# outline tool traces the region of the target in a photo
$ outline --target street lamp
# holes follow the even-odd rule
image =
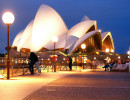
[[[86,45],[84,44],[82,44],[81,47],[83,50],[83,70],[84,68],[84,51],[86,47]]]
[[[57,40],[58,42],[58,38],[59,37],[55,36],[53,37],[52,38],[52,42],[54,42],[54,51],[53,58],[55,59],[54,62],[54,72],[56,72],[56,68],[55,61],[57,57],[55,54],[55,47]]]
[[[11,78],[9,76],[10,73],[9,72],[9,67],[10,63],[9,58],[9,26],[13,23],[15,18],[13,14],[14,13],[9,12],[5,12],[2,17],[3,22],[7,25],[7,79]]]

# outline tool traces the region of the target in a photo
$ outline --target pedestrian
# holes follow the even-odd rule
[[[35,64],[34,53],[35,52],[31,52],[30,55],[29,59],[30,61],[29,65],[29,69],[31,73],[31,74],[35,74],[34,73],[33,65]]]
[[[67,56],[69,60],[69,66],[71,72],[72,69],[72,58],[68,56]]]
[[[37,55],[33,52],[31,52],[30,55],[29,59],[30,61],[29,65],[29,69],[32,75],[33,73],[34,75],[34,67],[33,69],[34,63],[35,65],[38,70],[38,74],[40,74],[39,64]]]

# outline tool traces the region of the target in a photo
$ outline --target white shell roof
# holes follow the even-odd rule
[[[71,50],[70,48],[69,53],[72,53],[73,51],[74,50],[83,42],[90,37],[100,31],[97,30],[96,31],[88,32],[88,34],[86,34],[79,39],[77,41],[74,45],[75,46],[71,47]]]
[[[81,38],[91,27],[93,25],[95,25],[96,28],[97,24],[96,21],[90,20],[88,21],[84,21],[77,24],[70,29],[67,36],[67,41],[66,42],[65,49],[71,48],[69,47],[73,45],[73,42],[74,44],[77,40],[77,39]]]
[[[97,22],[92,20],[91,20],[86,16],[81,20],[83,21],[79,23],[74,26],[68,31],[67,27],[64,22],[60,15],[52,8],[46,5],[41,5],[35,17],[35,19],[28,24],[24,31],[19,32],[17,36],[15,38],[13,42],[12,46],[16,46],[18,47],[18,51],[22,48],[27,48],[34,52],[39,50],[44,47],[45,48],[50,50],[54,49],[54,44],[52,41],[52,37],[54,36],[58,36],[58,41],[56,44],[56,49],[60,48],[69,49],[69,53],[73,52],[82,42],[98,32],[100,33],[97,29]],[[113,40],[110,32],[105,32],[103,33],[102,34],[102,41],[109,35],[110,35],[112,43],[113,43]],[[95,27],[95,31],[88,32],[88,30],[94,25]],[[89,33],[86,33],[87,32]],[[114,47],[114,44],[113,45]]]
[[[52,8],[46,5],[41,5],[41,6],[38,11],[34,20],[34,23],[32,33],[32,49],[33,51],[37,51],[41,49],[43,47],[44,47],[51,50],[52,49],[53,49],[52,37],[54,36],[58,36],[59,40],[61,37],[61,36],[65,36],[63,34],[67,33],[68,30],[64,22],[58,13]],[[61,43],[63,44],[58,46],[61,48],[64,48],[64,45],[62,45],[66,43]]]
[[[101,34],[102,39],[102,43],[104,41],[107,36],[111,36],[110,37],[112,44],[113,49],[114,49],[114,45],[113,38],[112,37],[111,32],[105,32]]]
[[[13,42],[12,46],[18,46],[20,42],[21,36],[22,38],[23,31],[22,31],[18,33],[15,38]]]
[[[89,17],[85,15],[82,19],[81,21],[87,21],[91,19]]]
[[[103,41],[109,34],[111,37],[111,33],[109,32],[105,32],[101,34],[102,40]]]
[[[32,42],[32,31],[33,23],[33,19],[27,26],[24,31],[23,33],[19,44],[17,49],[19,52],[21,48],[27,48],[31,50]]]

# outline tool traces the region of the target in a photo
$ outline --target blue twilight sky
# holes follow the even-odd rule
[[[100,29],[103,31],[101,32],[109,31],[111,32],[114,40],[115,49],[117,53],[125,53],[128,51],[128,47],[130,47],[130,0],[0,0],[0,16],[1,18],[2,17],[2,13],[7,10],[11,10],[15,15],[15,22],[11,25],[10,30],[10,45],[12,45],[12,43],[17,33],[24,29],[31,20],[34,19],[36,13],[41,4],[46,4],[50,6],[56,10],[61,16],[65,22],[68,28],[69,29],[76,24],[81,21],[82,17],[85,15],[87,15],[90,19],[95,20],[97,21],[98,29]],[[7,52],[6,51],[4,47],[7,45],[7,29],[6,25],[4,25],[1,19],[0,17],[0,52],[1,53]]]

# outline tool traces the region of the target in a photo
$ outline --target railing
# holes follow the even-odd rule
[[[12,77],[22,75],[30,74],[30,72],[28,68],[29,67],[28,62],[29,64],[29,60],[25,58],[11,58],[10,61],[10,77]],[[39,62],[39,64],[41,72],[53,72],[54,70],[54,63],[49,59],[40,59]],[[56,71],[68,71],[69,69],[68,62],[65,60],[59,60],[61,61],[56,61]],[[0,58],[0,74],[4,75],[6,78],[7,71],[6,67],[7,63],[6,58]],[[77,62],[73,62],[73,70],[77,70],[79,67],[81,70],[82,66],[82,63],[80,62],[81,63]],[[91,63],[84,63],[85,70],[86,69],[91,69],[92,67]],[[35,73],[39,72],[37,70],[37,67],[36,69],[34,65],[34,71]],[[97,62],[100,63],[102,62]]]
[[[28,59],[24,59],[18,58],[20,59],[10,59],[10,77],[12,77],[22,75],[30,74],[30,72],[28,66],[29,68],[28,62],[29,64],[29,60]],[[48,60],[43,59],[45,60],[39,60],[39,65],[41,72],[52,72],[55,70],[53,69],[54,63],[52,61],[47,59]],[[4,75],[6,77],[7,72],[7,68],[5,67],[7,67],[6,58],[2,58],[1,60],[0,58],[0,74]],[[56,67],[57,69],[56,70],[58,71],[61,70],[59,71],[64,70],[69,70],[68,65],[66,62],[67,61],[56,61]],[[35,73],[39,72],[37,70],[37,67],[36,69],[34,65],[34,71]]]

